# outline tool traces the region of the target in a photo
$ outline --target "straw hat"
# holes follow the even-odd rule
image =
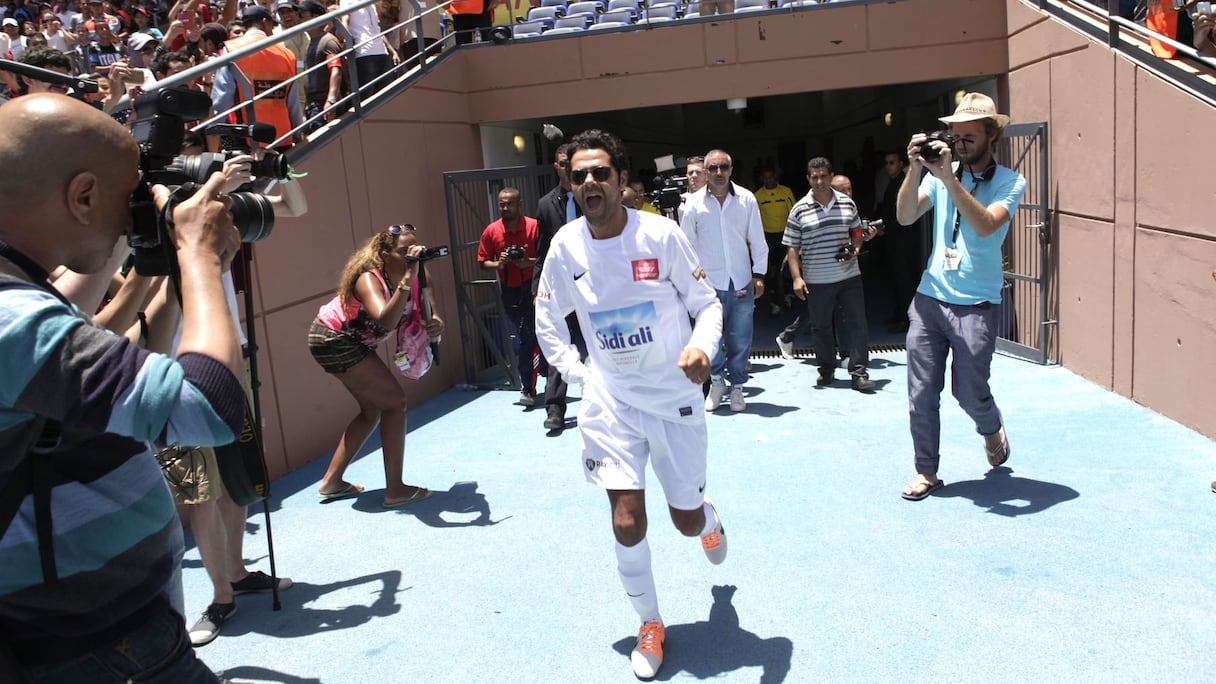
[[[953,115],[939,118],[940,121],[946,124],[987,119],[992,119],[999,128],[1004,128],[1010,120],[1008,116],[997,113],[995,104],[991,98],[981,93],[972,92],[965,95],[960,102]]]

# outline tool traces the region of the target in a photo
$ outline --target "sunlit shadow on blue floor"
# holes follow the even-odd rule
[[[660,681],[786,682],[893,681],[1203,681],[1216,671],[1216,585],[1212,554],[1216,443],[1057,367],[1042,367],[998,355],[993,364],[993,387],[1007,424],[1014,455],[1005,467],[989,470],[979,437],[950,396],[943,396],[942,489],[920,503],[900,500],[899,490],[913,475],[902,352],[874,355],[871,374],[881,387],[873,396],[852,392],[843,378],[832,388],[814,389],[815,367],[806,360],[754,359],[747,412],[711,414],[709,488],[729,534],[730,556],[721,567],[707,563],[696,540],[684,538],[671,526],[657,485],[648,498],[655,576],[668,638]],[[317,460],[275,483],[271,509],[278,570],[296,581],[274,612],[269,596],[240,596],[238,612],[216,641],[198,650],[208,665],[240,681],[301,683],[388,682],[633,682],[628,656],[638,624],[617,578],[606,496],[582,479],[577,428],[547,436],[542,411],[515,406],[516,392],[451,391],[410,410],[405,479],[437,490],[433,498],[394,510],[382,510],[383,470],[375,443],[352,466],[347,477],[369,488],[357,497],[321,505],[314,494],[331,445],[317,445]],[[192,548],[184,569],[191,623],[210,600],[210,584]],[[245,556],[254,567],[268,570],[263,519],[258,505],[251,510]]]

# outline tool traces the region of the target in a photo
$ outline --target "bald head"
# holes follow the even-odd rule
[[[70,180],[80,172],[90,171],[105,179],[118,173],[125,177],[138,165],[138,148],[128,131],[106,114],[77,100],[58,94],[32,94],[9,102],[0,107],[0,129],[6,133],[0,137],[0,167],[16,171],[0,175],[0,206],[8,209],[15,205],[33,206],[59,197]]]

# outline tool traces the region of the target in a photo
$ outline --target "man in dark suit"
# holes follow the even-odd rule
[[[581,212],[575,203],[568,174],[568,145],[562,144],[555,152],[554,168],[560,183],[540,199],[535,213],[538,223],[539,237],[533,282],[533,295],[539,281],[544,259],[553,237],[562,226],[580,216]],[[565,426],[567,384],[556,369],[547,365],[542,358],[542,364],[546,366],[546,418],[543,426],[548,430],[561,431]],[[585,359],[586,349],[576,317],[572,314],[565,319],[570,330],[572,340],[579,348]]]

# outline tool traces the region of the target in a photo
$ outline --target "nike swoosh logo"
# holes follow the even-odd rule
[[[628,596],[632,598],[636,598],[645,595],[644,593],[636,594],[638,595],[630,594],[627,591],[627,596]]]
[[[585,271],[573,277],[573,279],[577,281],[579,279],[588,273]]]

